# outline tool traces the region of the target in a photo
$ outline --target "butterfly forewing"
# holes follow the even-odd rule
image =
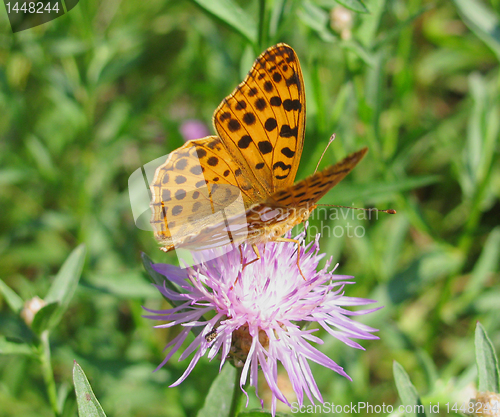
[[[365,155],[369,148],[364,148],[351,154],[338,163],[312,175],[287,188],[274,193],[266,202],[269,207],[292,207],[297,208],[314,205],[332,188],[340,182],[357,164]]]
[[[302,74],[298,59],[293,49],[283,43],[267,50],[257,59],[248,75],[232,94],[223,101],[214,114],[214,125],[225,146],[235,161],[239,162],[256,189],[264,189],[267,195],[293,184],[302,153],[305,127],[305,98]]]

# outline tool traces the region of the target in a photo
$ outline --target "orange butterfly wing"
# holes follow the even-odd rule
[[[268,195],[293,184],[300,160],[303,147],[305,126],[305,97],[302,74],[297,56],[292,48],[284,44],[279,44],[268,49],[258,57],[247,77],[221,104],[214,113],[214,125],[225,147],[234,160],[238,162],[255,187],[264,189]]]

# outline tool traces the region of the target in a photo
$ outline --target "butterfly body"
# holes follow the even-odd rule
[[[303,147],[305,127],[305,97],[303,79],[298,59],[292,48],[284,44],[277,44],[259,56],[245,80],[223,101],[214,113],[214,125],[218,135],[190,141],[169,155],[165,163],[158,168],[151,186],[152,197],[151,204],[152,213],[151,223],[155,231],[155,236],[167,253],[177,247],[200,250],[226,245],[229,241],[236,246],[244,242],[256,244],[277,240],[296,225],[307,220],[321,197],[346,176],[367,152],[365,148],[348,156],[341,161],[294,184]]]

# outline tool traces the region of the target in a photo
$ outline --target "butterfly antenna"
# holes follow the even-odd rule
[[[390,214],[395,214],[397,213],[396,210],[392,209],[380,210],[382,209],[372,208],[359,208],[346,206],[338,205],[322,204],[318,204],[318,206],[323,206],[336,207],[352,209],[359,210],[370,211],[375,211],[382,212]]]
[[[326,152],[326,151],[330,145],[334,140],[336,135],[335,136],[335,132],[331,137],[321,156],[319,160],[315,170],[314,169],[314,173],[316,173],[320,164],[320,163],[324,156]]]

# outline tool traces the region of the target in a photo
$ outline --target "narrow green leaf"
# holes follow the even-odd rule
[[[152,267],[153,261],[145,253],[141,253],[141,258],[144,267],[149,277],[154,284],[162,286],[164,285],[168,288],[178,293],[182,292],[181,288],[180,288],[174,283],[161,274],[155,271]]]
[[[236,369],[228,364],[227,363],[212,384],[210,388],[203,407],[198,412],[197,417],[229,417],[231,406],[236,373]]]
[[[330,32],[328,28],[330,18],[327,12],[321,8],[309,1],[302,1],[300,7],[297,11],[298,16],[304,24],[308,26],[318,34],[324,41],[329,42],[333,42],[337,40],[337,37]]]
[[[249,41],[255,46],[257,42],[257,26],[251,16],[250,16],[234,2],[230,0],[191,0],[211,15],[217,18],[245,37]]]
[[[348,9],[360,13],[369,13],[369,11],[363,3],[359,0],[337,0],[335,1]]]
[[[351,40],[349,41],[345,41],[339,42],[339,46],[344,49],[352,52],[356,54],[364,63],[370,67],[373,67],[375,64],[375,60],[374,56],[367,51],[367,49],[357,42]]]
[[[477,176],[480,172],[481,157],[483,152],[483,147],[486,136],[484,130],[484,117],[485,111],[488,106],[487,97],[487,85],[485,79],[477,73],[474,73],[469,76],[469,90],[473,98],[473,103],[470,114],[467,129],[467,138],[463,152],[463,156],[466,163],[463,175],[467,177],[465,186],[469,189],[468,194],[474,196],[481,179]]]
[[[58,309],[60,305],[58,301],[47,304],[38,311],[35,315],[32,322],[31,327],[34,332],[39,335],[45,330],[53,327],[53,320],[55,320],[58,314]]]
[[[471,277],[466,287],[465,293],[473,292],[476,296],[479,293],[485,282],[491,274],[498,270],[500,254],[500,227],[496,226],[489,235],[479,258],[472,271]]]
[[[15,184],[20,182],[24,180],[29,174],[27,170],[15,169],[2,169],[0,172],[0,185],[2,186]]]
[[[500,392],[500,374],[498,364],[498,359],[496,355],[494,347],[483,326],[478,322],[476,327],[475,336],[476,361],[478,369],[479,385],[479,391],[484,392],[488,391],[497,393]]]
[[[416,13],[413,14],[408,18],[394,26],[383,32],[383,33],[378,39],[372,47],[373,50],[377,50],[381,47],[386,45],[392,40],[400,35],[402,31],[412,24],[414,21],[424,13],[435,6],[431,4],[427,4],[419,9]]]
[[[4,336],[0,335],[0,355],[24,355],[33,356],[33,352],[29,344],[19,341],[10,339]]]
[[[402,178],[394,181],[382,183],[358,184],[339,184],[334,190],[321,200],[321,203],[332,204],[350,204],[355,201],[382,200],[389,200],[393,199],[393,194],[399,192],[405,191],[425,186],[439,181],[439,176],[430,175],[428,176]]]
[[[57,393],[57,402],[58,410],[62,410],[61,417],[67,417],[75,415],[76,408],[76,404],[74,401],[73,393],[71,384],[67,381],[63,381],[59,386]],[[73,413],[69,413],[71,407],[72,409]]]
[[[52,317],[50,325],[55,327],[66,310],[72,298],[77,287],[82,272],[85,256],[85,246],[82,244],[75,249],[66,260],[60,269],[54,280],[44,301],[48,304],[55,302],[59,302],[59,307]]]
[[[118,273],[114,274],[109,273],[103,274],[86,274],[86,282],[97,288],[101,291],[129,300],[134,299],[150,298],[158,295],[158,291],[149,282],[145,281],[142,272],[134,271],[125,272],[121,271]]]
[[[54,163],[52,155],[47,147],[39,138],[34,135],[29,135],[25,140],[25,146],[35,162],[38,169],[38,172],[46,178],[51,179],[55,178],[57,174],[57,169]]]
[[[152,267],[153,261],[144,253],[142,253],[141,256],[142,261],[147,273],[153,284],[162,286],[164,285],[171,290],[179,293],[183,292],[181,288],[161,274],[155,271]],[[185,302],[182,300],[171,300],[167,299],[168,302],[176,306],[179,306]],[[196,336],[202,331],[202,327],[192,327],[191,330]]]
[[[73,378],[78,406],[79,417],[105,417],[106,415],[94,394],[85,373],[76,361],[74,361]]]
[[[13,312],[19,313],[22,309],[24,305],[24,301],[6,284],[0,279],[0,292]]]
[[[417,352],[417,358],[422,370],[423,370],[426,379],[426,383],[429,388],[429,390],[431,393],[436,384],[439,379],[439,374],[436,366],[432,358],[428,352],[420,348]]]
[[[421,402],[418,392],[411,382],[410,378],[402,366],[398,362],[394,361],[393,368],[393,372],[398,393],[402,403],[405,407],[405,415],[409,417],[421,417],[426,416],[425,409]]]
[[[383,15],[386,10],[386,0],[370,0],[370,14],[362,14],[358,16],[360,21],[360,23],[356,31],[356,38],[363,46],[368,47],[372,45],[374,40],[376,37],[381,20]]]
[[[454,3],[458,10],[461,17],[464,22],[470,29],[477,36],[490,47],[500,61],[500,20],[497,14],[491,9],[485,6],[484,2],[476,0],[453,0]]]

